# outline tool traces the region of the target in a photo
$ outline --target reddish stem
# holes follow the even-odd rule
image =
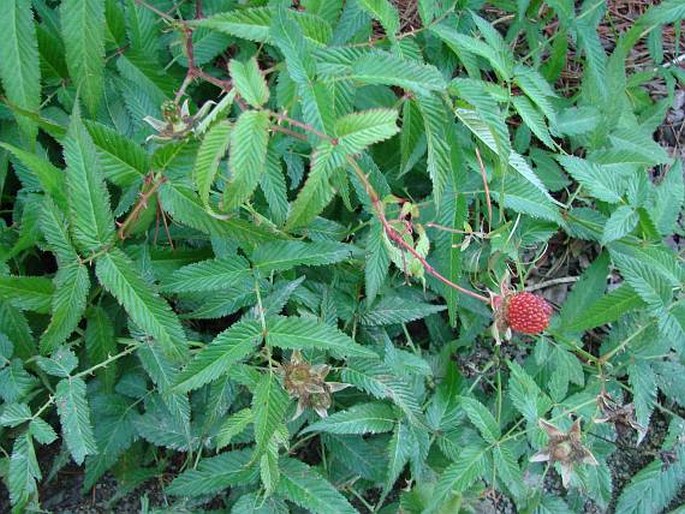
[[[117,232],[119,239],[124,240],[128,237],[127,231],[131,225],[138,219],[142,212],[147,206],[149,200],[159,188],[166,180],[166,177],[161,177],[158,181],[154,182],[151,181],[151,176],[148,176],[145,180],[145,185],[151,184],[149,189],[141,191],[140,197],[129,214],[120,225],[118,232]]]
[[[312,126],[303,122],[298,121],[280,113],[274,112],[270,112],[271,116],[281,121],[287,122],[291,125],[298,127],[308,132],[312,133],[325,140],[331,142],[334,146],[338,144],[338,140],[329,136],[326,134],[319,131]]]
[[[387,236],[418,260],[427,273],[446,285],[460,292],[485,303],[491,303],[489,298],[469,290],[449,280],[432,267],[409,243],[407,243],[388,221],[384,213],[382,203],[369,181],[367,177],[356,161],[352,158],[348,156],[347,160],[354,169],[357,175],[362,182],[369,197],[378,218],[382,225]]]

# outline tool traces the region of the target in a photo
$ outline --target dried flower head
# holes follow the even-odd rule
[[[552,463],[559,463],[561,470],[562,482],[564,487],[568,488],[570,481],[571,474],[575,465],[581,464],[598,465],[597,461],[593,454],[582,444],[581,439],[580,419],[576,419],[572,426],[567,433],[546,421],[540,418],[539,425],[548,435],[549,441],[547,447],[538,452],[530,458],[530,462],[543,462],[548,461]]]
[[[312,365],[303,358],[300,352],[296,350],[292,354],[289,362],[281,365],[280,371],[283,376],[284,387],[291,397],[299,399],[293,420],[299,417],[306,408],[312,408],[320,417],[327,417],[327,411],[332,402],[332,393],[339,391],[349,386],[349,384],[334,382],[326,382],[325,379],[330,371],[330,366],[323,364]]]
[[[612,396],[603,390],[597,397],[597,404],[602,414],[600,417],[595,419],[595,423],[613,423],[618,432],[627,428],[631,428],[637,431],[637,445],[641,444],[647,433],[647,429],[638,423],[635,417],[634,406],[632,403],[620,405],[614,400]]]
[[[190,116],[188,100],[186,99],[180,107],[174,101],[167,101],[161,106],[163,120],[159,120],[150,116],[145,116],[144,121],[154,128],[158,134],[150,136],[148,140],[166,141],[173,140],[182,139],[193,132],[198,122],[207,115],[211,107],[216,104],[211,101],[205,103],[194,116]]]

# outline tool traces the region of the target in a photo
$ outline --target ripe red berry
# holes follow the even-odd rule
[[[506,297],[502,306],[502,312],[504,320],[507,326],[513,330],[526,334],[538,334],[547,328],[552,312],[552,307],[541,297],[528,292],[514,293]]]

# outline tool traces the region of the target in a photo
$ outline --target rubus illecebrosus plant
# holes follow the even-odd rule
[[[157,475],[170,508],[198,512],[207,504],[234,512],[459,512],[493,502],[525,512],[576,512],[584,505],[621,512],[660,512],[673,502],[685,477],[683,433],[685,318],[682,258],[672,246],[682,232],[683,166],[651,138],[683,77],[680,61],[659,43],[660,28],[678,26],[685,13],[679,0],[661,1],[616,38],[609,54],[601,44],[598,25],[612,22],[606,3],[346,0],[203,0],[8,0],[0,17],[0,188],[3,208],[0,226],[0,446],[0,469],[14,512],[40,507],[39,483],[70,461],[81,467],[85,491],[111,472],[122,493]],[[645,467],[627,477],[609,465],[613,452],[640,453],[646,436],[657,451],[642,454]],[[574,284],[555,310],[547,287]],[[661,84],[667,98],[653,100],[645,92],[646,80]],[[626,65],[636,44],[647,48],[648,62]],[[654,417],[669,424],[667,434],[652,431]],[[582,70],[578,83],[568,83],[566,69]]]

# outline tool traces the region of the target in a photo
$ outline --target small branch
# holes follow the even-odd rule
[[[569,277],[563,277],[552,279],[529,286],[523,289],[528,292],[532,292],[558,285],[572,283],[579,281],[579,277],[567,276]]]
[[[334,146],[338,144],[337,138],[333,138],[324,133],[317,130],[317,129],[310,125],[288,117],[282,114],[276,112],[270,111],[269,114],[280,121],[282,121],[316,135],[319,137],[332,143]]]
[[[634,339],[644,332],[646,329],[654,324],[654,321],[650,321],[632,333],[617,346],[612,350],[607,351],[607,352],[599,357],[597,361],[599,365],[603,365],[607,363],[613,356],[620,352]]]
[[[307,137],[303,134],[294,131],[279,125],[272,125],[271,130],[285,134],[294,137],[303,141],[307,141]]]
[[[196,79],[201,79],[214,85],[227,92],[232,89],[232,82],[229,80],[221,80],[207,73],[197,66],[194,54],[194,48],[192,38],[193,32],[189,25],[183,23],[182,27],[184,42],[185,52],[188,63],[188,70],[181,86],[177,92],[175,98],[177,104],[185,93],[188,86]]]
[[[195,73],[197,77],[218,87],[222,89],[227,92],[231,90],[233,86],[231,80],[222,80],[211,75],[198,68],[195,68]],[[238,99],[236,96],[236,102]]]
[[[137,343],[130,346],[124,350],[118,353],[113,356],[110,356],[105,360],[91,367],[72,376],[71,378],[83,377],[89,375],[93,374],[98,369],[106,367],[113,362],[123,357],[132,353],[138,349],[141,343],[135,342]]]
[[[488,233],[476,231],[470,231],[455,229],[447,226],[441,225],[433,222],[429,222],[425,224],[425,226],[431,228],[457,234],[475,236],[484,239],[490,239],[490,234]]]
[[[673,66],[678,66],[682,63],[685,62],[685,54],[682,54],[677,57],[661,65],[654,68],[653,71],[655,72],[659,70],[660,68],[663,69],[667,69]]]
[[[165,20],[169,22],[177,23],[179,21],[166,13],[153,6],[149,4],[144,0],[135,0],[137,4],[148,9],[156,14]]]
[[[143,210],[147,208],[149,199],[153,196],[162,184],[167,180],[164,176],[155,182],[152,182],[151,177],[146,178],[146,183],[151,185],[147,191],[143,190],[140,194],[140,197],[129,214],[120,225],[120,227],[117,233],[120,240],[125,240],[128,236],[127,231],[131,225],[139,218]]]
[[[109,252],[113,245],[109,244],[102,247],[97,251],[92,253],[89,257],[84,259],[80,258],[79,259],[80,264],[87,265],[91,263],[101,256]]]
[[[426,272],[444,284],[460,292],[485,303],[490,303],[490,299],[467,289],[451,281],[442,275],[434,268],[408,243],[401,236],[390,224],[385,216],[381,201],[369,181],[366,175],[353,158],[348,156],[347,161],[352,166],[363,185],[377,215],[381,223],[388,238],[395,242],[419,261]]]

